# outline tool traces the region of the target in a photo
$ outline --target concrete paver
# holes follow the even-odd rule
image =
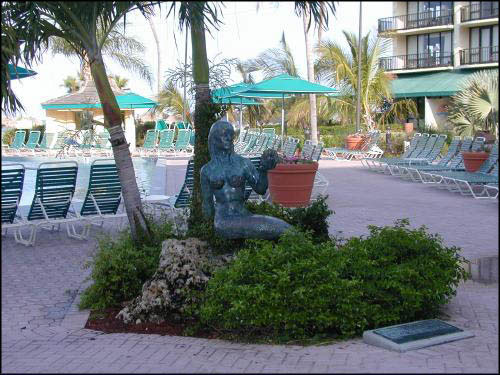
[[[81,241],[67,238],[64,231],[53,233],[42,231],[34,248],[15,244],[11,232],[2,240],[2,372],[17,373],[35,372],[70,373],[105,372],[124,373],[201,372],[239,372],[244,373],[295,372],[458,373],[498,373],[498,282],[490,284],[467,281],[458,287],[457,294],[443,310],[451,323],[475,333],[474,338],[403,353],[396,353],[364,344],[360,338],[315,347],[252,345],[196,338],[132,334],[105,334],[83,328],[89,312],[78,310],[76,306],[90,270],[84,266],[96,249],[96,239]],[[408,217],[412,226],[427,225],[431,233],[440,232],[446,245],[456,245],[462,247],[462,255],[471,260],[486,257],[498,256],[498,202],[477,200],[367,171],[361,168],[358,162],[344,162],[321,160],[320,171],[329,181],[329,203],[335,214],[331,219],[331,233],[346,236],[367,234],[367,224],[391,225],[395,219]],[[176,194],[182,183],[186,161],[166,161],[166,194]],[[105,224],[104,231],[114,231],[113,224]]]

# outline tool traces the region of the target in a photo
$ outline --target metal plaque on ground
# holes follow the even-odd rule
[[[436,319],[430,319],[386,327],[363,332],[363,339],[365,343],[395,351],[402,352],[445,343],[475,336],[471,333],[463,330],[443,321]]]

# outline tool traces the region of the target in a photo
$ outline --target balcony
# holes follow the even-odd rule
[[[443,54],[422,53],[420,54],[414,54],[395,56],[383,58],[380,59],[380,67],[386,71],[405,70],[428,68],[444,67],[453,66],[453,57],[451,53]]]
[[[410,14],[380,19],[378,21],[378,32],[380,33],[389,31],[404,30],[440,26],[453,24],[453,14],[452,10],[441,10],[440,12],[432,11]]]
[[[498,63],[498,46],[493,46],[491,47],[486,47],[465,49],[460,51],[460,65],[486,64],[491,63]]]
[[[460,9],[461,13],[461,22],[473,21],[498,17],[499,13],[498,12],[498,2],[482,2],[480,3],[473,4],[469,6],[465,6]]]

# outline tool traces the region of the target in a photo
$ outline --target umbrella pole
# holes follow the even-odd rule
[[[281,148],[283,148],[284,140],[284,123],[285,119],[284,106],[284,94],[282,94],[282,116],[281,133],[282,139]]]
[[[242,100],[240,100],[240,104],[239,109],[240,113],[239,114],[239,118],[240,132],[241,132],[243,128],[242,117]]]

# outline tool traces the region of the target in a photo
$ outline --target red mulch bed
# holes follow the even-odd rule
[[[172,321],[166,321],[160,324],[152,323],[126,324],[120,319],[116,318],[116,316],[121,309],[119,308],[108,308],[108,309],[97,311],[92,311],[86,323],[85,328],[108,333],[128,333],[151,334],[182,336],[184,329],[190,325],[189,323],[183,323]],[[193,336],[196,337],[213,339],[220,337],[217,332],[202,331],[198,330]]]

